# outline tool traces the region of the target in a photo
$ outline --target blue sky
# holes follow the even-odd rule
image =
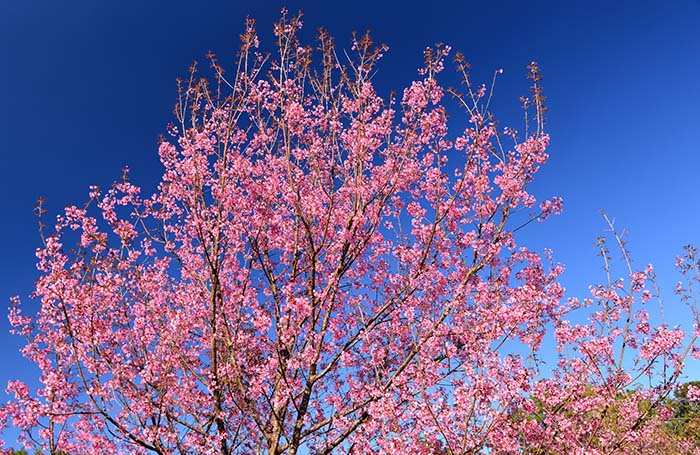
[[[505,68],[496,88],[494,110],[504,124],[521,127],[517,97],[528,93],[524,67],[532,60],[540,61],[549,108],[547,129],[551,136],[550,160],[533,187],[540,198],[559,195],[565,200],[564,215],[525,228],[520,239],[533,248],[552,248],[555,258],[567,266],[563,281],[573,294],[584,295],[588,285],[605,279],[592,242],[607,229],[599,211],[603,209],[616,219],[618,228],[630,230],[628,239],[637,266],[653,262],[666,293],[666,315],[670,323],[689,320],[670,292],[677,278],[672,266],[684,243],[700,244],[700,83],[700,0],[618,1],[553,1],[426,2],[363,0],[337,2],[325,1],[286,2],[291,12],[301,9],[305,15],[304,37],[312,39],[318,26],[328,28],[340,47],[349,47],[351,31],[371,30],[375,40],[390,45],[375,80],[381,92],[402,88],[415,77],[425,47],[440,41],[462,51],[472,64],[475,81],[488,82],[495,68]],[[86,201],[88,185],[110,186],[125,165],[130,166],[132,181],[151,191],[161,174],[156,141],[169,121],[176,96],[175,77],[184,76],[191,62],[214,50],[223,64],[232,63],[245,15],[257,18],[264,47],[271,43],[271,28],[283,3],[275,1],[127,1],[115,2],[18,0],[0,3],[1,113],[0,189],[3,218],[0,228],[3,254],[0,259],[0,303],[19,293],[26,303],[36,277],[34,251],[40,243],[32,210],[41,194],[52,217],[65,205]],[[37,372],[17,353],[22,341],[8,334],[5,304],[0,304],[0,385],[12,377],[33,378]],[[688,371],[700,378],[700,366],[693,364]]]

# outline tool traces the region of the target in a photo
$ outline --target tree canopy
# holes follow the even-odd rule
[[[501,126],[489,108],[493,87],[472,82],[467,61],[443,44],[427,50],[419,78],[397,94],[382,99],[371,80],[386,47],[374,45],[369,35],[354,36],[351,49],[342,53],[323,29],[312,46],[300,42],[301,17],[284,14],[275,27],[276,54],[262,53],[253,20],[247,20],[235,69],[229,72],[210,54],[211,78],[201,77],[195,64],[181,83],[175,117],[157,151],[165,169],[156,193],[144,196],[127,174],[109,190],[91,187],[87,205],[67,207],[52,229],[45,227],[38,255],[39,277],[34,294],[41,307],[29,317],[16,297],[10,316],[15,332],[28,338],[23,354],[41,369],[41,387],[35,392],[18,380],[7,386],[13,397],[0,411],[0,424],[21,429],[25,442],[47,453],[200,454],[415,454],[630,453],[643,441],[660,441],[671,412],[665,404],[678,383],[686,357],[698,351],[681,328],[654,321],[647,309],[655,300],[653,267],[634,268],[622,237],[609,219],[610,235],[622,254],[624,280],[615,279],[605,238],[598,242],[608,280],[591,288],[591,297],[566,299],[559,278],[564,266],[518,242],[521,228],[560,211],[563,203],[557,196],[538,203],[529,186],[549,157],[542,78],[536,62],[528,66],[531,94],[521,99],[525,116],[523,132]],[[684,280],[677,294],[693,307],[700,266],[695,248],[688,247],[678,264]],[[696,403],[678,395],[673,406],[684,435],[689,435]],[[440,82],[451,59],[463,84],[447,89]],[[556,360],[544,365],[541,356],[547,333],[554,337]],[[463,109],[463,118],[451,120],[445,98],[453,97]],[[588,321],[572,322],[572,311],[590,315]]]

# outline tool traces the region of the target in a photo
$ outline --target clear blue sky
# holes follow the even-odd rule
[[[583,295],[589,284],[604,279],[592,243],[607,227],[598,212],[604,208],[629,235],[636,264],[654,263],[667,294],[667,320],[688,320],[670,292],[677,278],[673,269],[674,258],[684,244],[700,242],[700,0],[618,1],[405,1],[355,0],[351,2],[320,1],[286,2],[292,13],[301,8],[305,14],[305,36],[311,39],[320,25],[330,30],[340,47],[349,47],[350,31],[370,29],[376,40],[391,46],[375,79],[381,90],[400,89],[415,76],[425,47],[441,40],[462,51],[473,65],[475,80],[486,83],[496,68],[506,69],[497,86],[495,110],[504,122],[520,128],[517,97],[528,92],[524,67],[532,60],[540,61],[549,108],[547,129],[552,138],[550,160],[534,187],[538,196],[560,195],[565,201],[564,214],[543,224],[531,224],[522,236],[532,248],[549,247],[568,268],[562,280],[574,294]],[[0,156],[2,206],[0,276],[0,390],[9,378],[33,378],[37,372],[17,353],[22,340],[9,335],[5,308],[11,295],[20,294],[26,303],[36,276],[34,250],[40,243],[32,210],[39,195],[45,196],[52,217],[65,205],[86,201],[88,185],[109,186],[126,164],[132,169],[132,181],[152,190],[162,172],[157,155],[157,138],[171,119],[176,94],[175,77],[184,76],[190,63],[212,49],[224,65],[232,61],[246,14],[257,19],[264,46],[270,44],[272,23],[278,18],[282,3],[275,1],[100,1],[8,0],[0,3],[0,31],[2,104],[0,126],[2,145]],[[690,365],[696,379],[700,367]]]

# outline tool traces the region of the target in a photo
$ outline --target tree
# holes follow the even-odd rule
[[[8,453],[8,455],[29,455],[27,451],[24,449],[20,449],[18,450],[10,450]]]
[[[7,388],[15,397],[2,408],[0,419],[24,431],[25,441],[51,453],[200,454],[401,453],[623,453],[633,441],[653,435],[663,400],[672,390],[695,340],[685,343],[681,329],[651,324],[643,307],[652,295],[645,288],[653,269],[633,270],[619,235],[630,285],[614,280],[593,289],[593,299],[562,301],[561,267],[542,255],[517,244],[518,214],[536,207],[527,187],[547,157],[541,77],[537,64],[529,65],[532,97],[522,99],[526,115],[524,134],[500,128],[489,110],[490,88],[471,84],[466,60],[458,53],[455,62],[465,90],[444,89],[438,81],[451,50],[446,45],[427,50],[419,78],[397,98],[380,98],[371,79],[385,46],[375,46],[368,35],[353,38],[352,55],[341,60],[328,33],[321,31],[315,48],[302,45],[297,36],[302,16],[283,16],[275,28],[278,52],[274,57],[259,52],[253,20],[247,20],[236,69],[230,77],[211,55],[213,82],[198,76],[196,65],[180,86],[176,120],[158,148],[165,170],[157,192],[147,198],[127,175],[106,192],[93,186],[86,207],[68,206],[38,252],[39,277],[34,294],[42,303],[34,317],[24,316],[16,298],[10,316],[15,331],[28,339],[24,354],[42,369],[41,388],[34,393],[15,380]],[[542,375],[537,356],[548,328],[554,328],[561,359]],[[449,93],[466,109],[465,127],[460,134],[449,133],[444,98]],[[542,202],[530,220],[542,220],[561,209],[560,198]],[[614,432],[599,424],[612,405],[626,416]],[[590,323],[575,325],[564,319],[571,311],[593,309]],[[686,258],[688,283],[697,282],[697,260],[690,249]],[[639,377],[648,377],[652,386],[640,387]]]
[[[8,455],[29,455],[29,451],[28,453],[25,449],[10,449],[7,451],[1,453]],[[34,455],[42,455],[41,451],[37,449],[38,450],[33,451]],[[58,455],[68,455],[64,452],[60,451],[56,451],[55,454]]]
[[[673,412],[673,417],[666,423],[666,431],[669,439],[677,452],[686,453],[700,453],[700,381],[693,381],[683,384],[674,391],[673,398],[669,398],[667,405]]]

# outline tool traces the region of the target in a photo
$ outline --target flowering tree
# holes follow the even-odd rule
[[[321,30],[316,48],[301,45],[297,37],[302,18],[284,15],[275,28],[277,55],[260,54],[253,22],[247,21],[236,70],[230,77],[211,55],[213,82],[198,78],[194,66],[189,79],[181,82],[175,123],[158,148],[165,170],[157,192],[148,198],[125,176],[106,193],[93,186],[87,206],[67,208],[37,254],[40,275],[34,296],[42,302],[35,317],[24,316],[16,299],[9,315],[15,331],[29,340],[22,353],[42,369],[41,388],[35,393],[16,380],[7,387],[15,397],[0,410],[0,425],[12,424],[42,451],[95,454],[316,454],[622,453],[654,433],[665,417],[661,403],[671,391],[695,340],[685,343],[682,330],[652,325],[643,307],[653,294],[646,289],[653,270],[629,271],[629,286],[610,278],[607,285],[592,288],[593,299],[562,301],[564,290],[556,281],[563,267],[516,243],[515,211],[531,210],[537,202],[526,188],[547,158],[548,137],[543,130],[543,98],[537,64],[531,64],[532,97],[524,100],[526,131],[500,130],[488,110],[491,90],[471,84],[465,59],[455,58],[465,91],[445,90],[437,81],[450,50],[446,45],[427,50],[420,76],[398,98],[383,99],[374,91],[372,75],[385,47],[375,46],[367,35],[353,40],[352,55],[339,59],[332,39]],[[465,129],[449,134],[443,98],[449,93],[465,108]],[[559,355],[558,364],[542,368],[537,356],[548,328],[554,329]],[[699,272],[694,250],[689,250],[684,264],[688,285],[680,291],[689,300]],[[589,324],[573,325],[565,316],[581,307],[595,307]],[[542,220],[561,209],[560,199],[542,202],[533,218]]]

